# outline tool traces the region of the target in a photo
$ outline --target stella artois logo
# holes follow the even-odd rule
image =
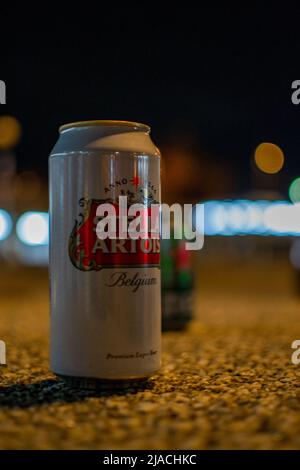
[[[99,271],[105,268],[120,267],[151,267],[159,266],[160,258],[160,240],[148,237],[135,239],[127,238],[124,239],[114,238],[99,239],[97,235],[96,229],[99,218],[96,213],[99,205],[107,203],[113,204],[116,214],[117,226],[118,222],[119,207],[118,203],[110,197],[106,199],[95,199],[81,198],[79,201],[80,212],[75,222],[73,229],[69,238],[69,256],[72,263],[76,268],[85,271]],[[151,204],[158,203],[149,187],[145,188],[137,185],[137,177],[133,181],[135,191],[121,189],[118,194],[127,196],[127,203],[128,207],[136,203],[142,203],[148,217],[151,217]],[[109,187],[106,192],[111,192]]]

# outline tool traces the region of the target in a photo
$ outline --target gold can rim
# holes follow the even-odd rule
[[[87,121],[80,121],[68,123],[63,125],[59,127],[59,132],[61,133],[65,131],[66,130],[76,127],[101,126],[114,126],[131,127],[141,129],[149,133],[150,131],[150,126],[149,126],[145,124],[131,121],[117,120],[89,120]]]

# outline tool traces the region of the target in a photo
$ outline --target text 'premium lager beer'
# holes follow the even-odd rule
[[[150,139],[148,125],[121,121],[89,121],[65,125],[60,128],[60,137],[49,158],[50,184],[50,279],[51,301],[51,370],[76,385],[83,387],[120,386],[132,381],[145,379],[160,368],[161,317],[160,284],[160,252],[159,239],[100,239],[97,235],[97,225],[100,219],[96,210],[101,204],[110,203],[118,212],[119,196],[127,196],[127,207],[137,203],[143,204],[149,216],[152,204],[160,203],[160,153]]]

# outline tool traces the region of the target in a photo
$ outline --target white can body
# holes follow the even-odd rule
[[[110,380],[127,380],[148,377],[159,369],[161,360],[161,317],[159,249],[159,240],[151,240],[154,249],[141,251],[132,240],[125,246],[105,245],[97,239],[95,210],[102,201],[116,201],[119,195],[129,195],[133,202],[138,197],[160,202],[160,155],[144,127],[116,123],[110,124],[76,125],[63,130],[59,140],[49,158],[50,184],[50,280],[51,302],[51,368],[55,373],[66,376]]]

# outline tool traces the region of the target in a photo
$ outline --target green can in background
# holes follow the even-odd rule
[[[192,319],[193,315],[193,297],[194,279],[192,265],[192,252],[185,249],[185,240],[172,238],[161,240],[161,271],[162,293],[162,331],[174,331],[183,330],[189,323]]]

